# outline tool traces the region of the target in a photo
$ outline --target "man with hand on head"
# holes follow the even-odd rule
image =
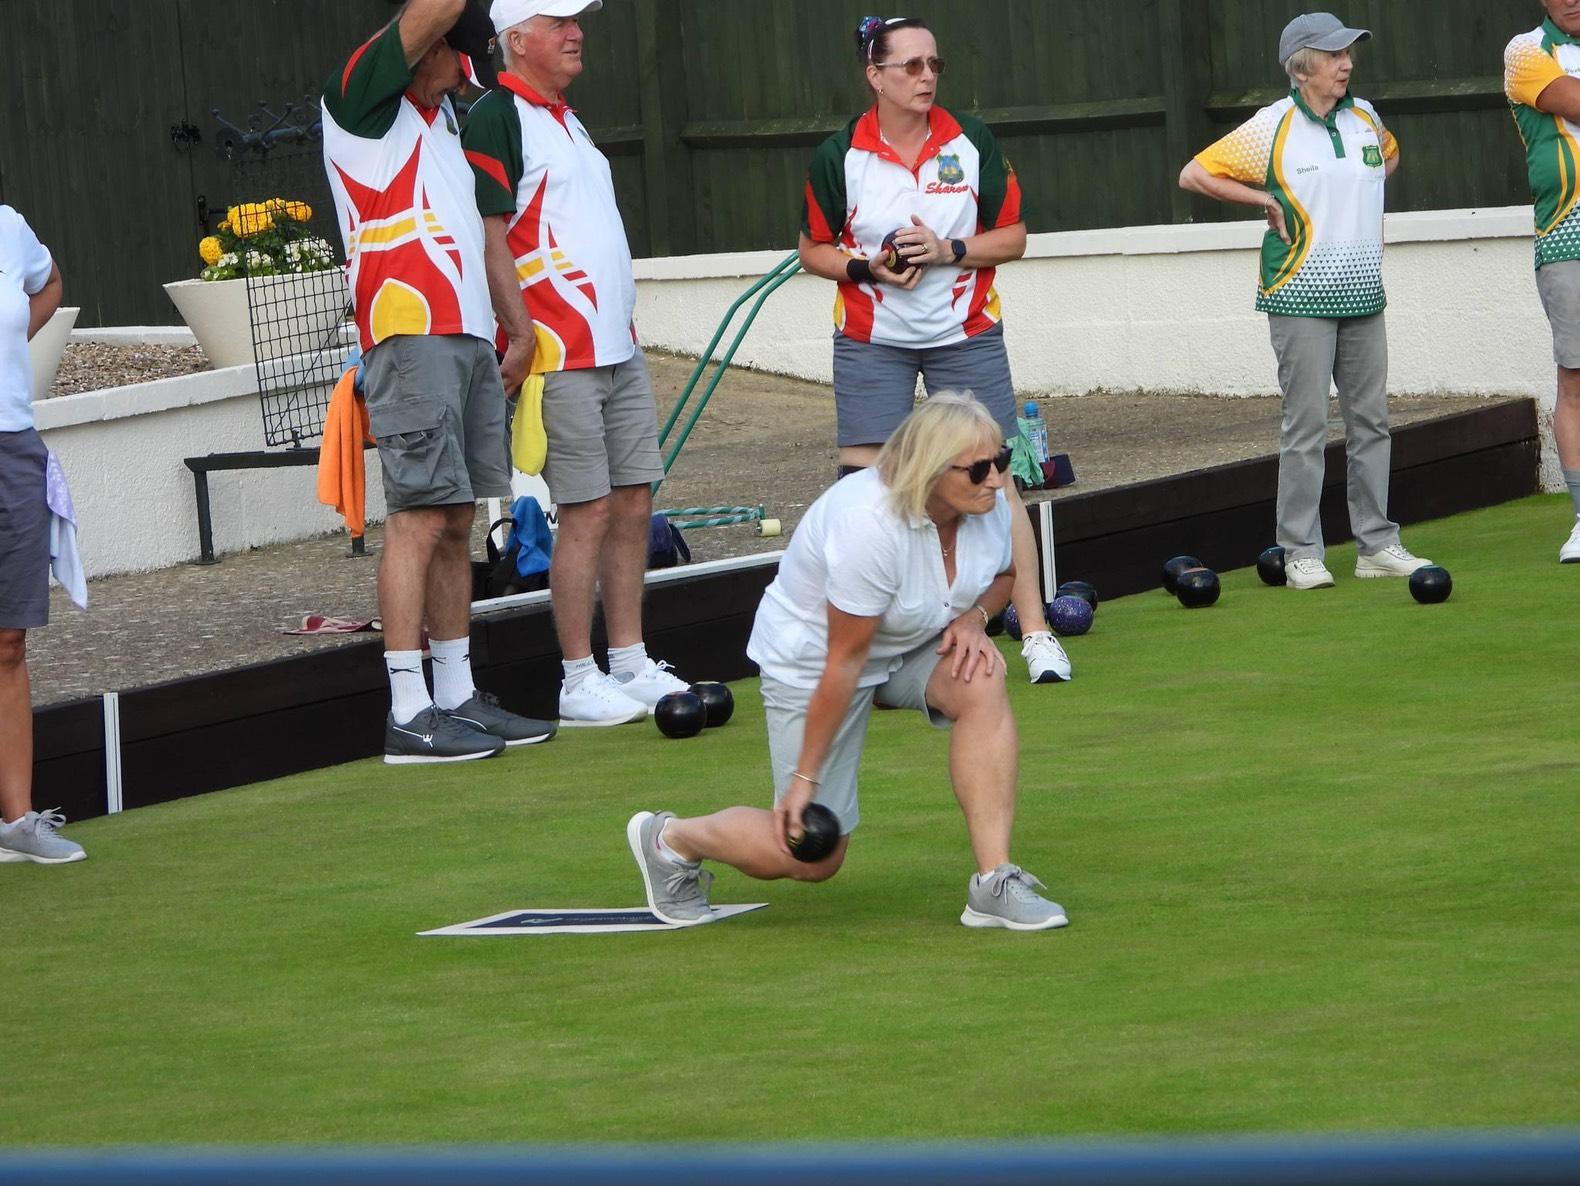
[[[549,579],[564,664],[559,717],[565,726],[614,726],[646,717],[662,696],[688,687],[644,650],[641,615],[653,482],[663,477],[654,394],[632,321],[636,297],[630,252],[606,161],[565,99],[565,91],[583,70],[581,16],[602,7],[602,0],[494,0],[490,11],[506,66],[497,87],[471,108],[464,137],[485,229],[489,280],[496,313],[508,343],[502,366],[506,388],[514,392],[529,374],[543,374],[542,411],[548,449],[543,473],[558,508],[558,532]],[[592,655],[591,629],[600,587],[609,643],[609,673],[602,672]]]
[[[1580,132],[1580,56],[1580,0],[1542,0],[1547,17],[1538,28],[1514,37],[1505,49],[1505,91],[1526,150],[1536,223],[1535,258],[1537,287],[1551,327],[1557,371],[1557,393],[1553,421],[1557,451],[1577,519],[1558,556],[1561,563],[1580,563],[1580,188],[1572,165],[1574,145]]]
[[[474,686],[470,663],[470,539],[476,499],[511,494],[504,393],[492,342],[495,329],[484,268],[483,235],[450,92],[460,87],[469,70],[487,72],[488,30],[483,13],[463,0],[409,0],[392,23],[354,52],[326,85],[322,103],[325,164],[346,249],[356,319],[366,363],[366,397],[371,429],[377,440],[388,510],[378,588],[393,705],[385,729],[385,761],[392,764],[460,761],[493,756],[506,746],[536,743],[553,737],[554,725],[515,716]],[[425,623],[430,633],[435,686],[431,697],[423,675],[421,635]]]

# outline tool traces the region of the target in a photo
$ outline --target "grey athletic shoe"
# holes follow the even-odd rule
[[[508,747],[536,744],[553,738],[557,730],[556,724],[514,714],[503,708],[496,696],[489,692],[475,691],[473,696],[455,709],[444,710],[446,715],[485,733],[503,740]]]
[[[86,854],[81,846],[60,836],[56,830],[65,824],[65,817],[55,808],[42,813],[30,811],[11,824],[0,823],[0,863],[29,861],[42,864],[59,864],[85,860]]]
[[[456,762],[493,757],[505,748],[505,741],[497,736],[479,731],[471,725],[455,718],[430,705],[405,725],[396,724],[392,714],[386,717],[384,762],[388,764],[406,764]]]
[[[663,921],[683,925],[709,921],[713,916],[706,896],[714,876],[701,868],[700,862],[694,863],[668,860],[658,853],[656,842],[664,826],[675,815],[670,812],[653,813],[644,811],[633,816],[627,826],[628,841],[642,877],[648,903],[653,913]]]
[[[984,928],[997,927],[1025,931],[1064,927],[1068,921],[1063,907],[1040,896],[1034,890],[1046,887],[1039,880],[1016,865],[1007,863],[999,866],[985,878],[974,877],[969,881],[967,907],[960,918],[963,925],[970,927]]]

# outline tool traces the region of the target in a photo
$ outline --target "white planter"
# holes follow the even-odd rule
[[[252,278],[253,301],[261,310],[258,350],[254,351],[253,332],[248,311],[248,279],[217,281],[183,280],[163,286],[214,368],[218,369],[317,351],[329,341],[332,331],[343,319],[348,295],[343,271],[338,268],[312,273]]]
[[[65,348],[80,311],[80,307],[61,307],[28,343],[32,370],[32,398],[35,403],[41,401],[47,394],[54,381]]]

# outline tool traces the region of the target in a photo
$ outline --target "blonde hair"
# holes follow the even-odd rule
[[[922,517],[934,486],[960,453],[975,446],[990,446],[996,450],[1004,443],[1001,428],[983,404],[968,392],[942,392],[930,397],[904,420],[881,448],[875,465],[888,492],[892,509],[901,516]]]

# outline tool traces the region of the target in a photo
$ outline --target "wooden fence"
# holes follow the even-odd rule
[[[212,152],[215,106],[237,118],[260,100],[283,102],[309,91],[392,10],[386,0],[257,0],[236,7],[205,0],[5,0],[10,34],[0,47],[7,120],[0,128],[0,199],[21,208],[60,256],[85,324],[171,320],[158,282],[193,274],[198,197],[230,201],[238,175]],[[1237,214],[1181,192],[1174,179],[1191,153],[1288,89],[1275,59],[1278,32],[1291,16],[1314,5],[1285,0],[938,0],[915,11],[929,19],[949,66],[940,101],[987,118],[1021,175],[1032,231],[1221,219]],[[867,5],[849,0],[611,0],[586,19],[586,69],[569,96],[610,158],[632,248],[640,256],[794,246],[804,172],[812,147],[866,105],[852,34]],[[1403,144],[1404,166],[1390,183],[1389,206],[1396,210],[1516,204],[1528,201],[1519,142],[1502,95],[1501,52],[1510,35],[1539,23],[1539,0],[1347,0],[1326,6],[1377,36],[1359,49],[1355,91],[1375,102]],[[204,139],[183,141],[184,124]]]

